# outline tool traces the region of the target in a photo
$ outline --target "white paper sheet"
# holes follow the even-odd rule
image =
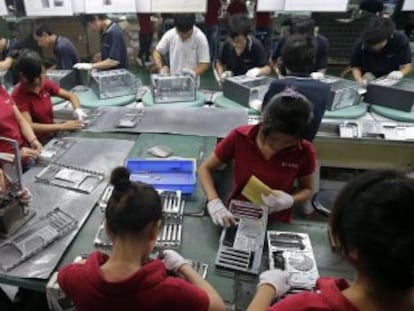
[[[153,13],[183,13],[187,12],[192,13],[198,12],[205,13],[207,9],[207,0],[151,0],[151,8]]]
[[[7,7],[5,1],[6,0],[0,0],[0,16],[4,16],[8,15],[8,12]]]
[[[112,13],[135,13],[136,9],[135,0],[85,0],[85,9],[86,13],[95,13],[99,14]]]
[[[72,4],[72,0],[24,0],[25,7],[27,16],[72,16],[73,14]]]
[[[405,0],[402,8],[402,11],[414,11],[414,0]]]
[[[343,12],[347,10],[349,0],[285,0],[285,11],[301,11],[322,12]]]
[[[258,12],[268,12],[279,11],[283,11],[285,6],[285,0],[258,0],[257,9]]]

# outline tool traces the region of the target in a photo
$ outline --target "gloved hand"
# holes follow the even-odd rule
[[[276,269],[274,270],[269,270],[264,272],[260,274],[260,280],[257,286],[258,289],[261,286],[266,284],[271,286],[275,289],[276,293],[276,297],[281,297],[287,293],[290,289],[289,279],[289,275],[288,272],[280,270],[281,269]]]
[[[222,82],[226,79],[232,76],[234,74],[230,71],[224,71],[220,76],[220,81]]]
[[[163,254],[163,258],[162,260],[167,270],[177,272],[180,268],[181,266],[185,264],[189,264],[189,262],[178,253],[176,251],[172,250],[164,250]]]
[[[269,213],[279,212],[287,209],[291,208],[294,202],[294,201],[293,197],[289,194],[285,192],[277,190],[273,190],[270,194],[266,195],[262,193],[261,196],[263,202],[269,209]]]
[[[159,74],[164,75],[166,75],[170,73],[169,68],[168,66],[164,66],[159,69]]]
[[[181,73],[184,74],[186,74],[192,76],[194,78],[196,78],[196,74],[193,70],[185,68],[183,69],[182,69]]]
[[[215,225],[219,225],[223,227],[228,227],[231,225],[236,223],[236,222],[232,213],[226,208],[221,200],[217,198],[212,200],[207,203],[207,208],[209,213],[212,220]]]
[[[27,188],[23,188],[23,190],[17,192],[17,198],[18,198],[20,203],[25,206],[29,205],[30,201],[31,203],[32,197],[30,192]]]
[[[250,78],[253,78],[258,77],[261,73],[261,72],[260,68],[254,67],[256,68],[253,68],[247,71],[245,75]]]
[[[324,74],[321,72],[312,72],[310,75],[312,79],[317,80],[322,80],[324,78]]]
[[[73,68],[80,70],[92,70],[92,63],[77,63],[73,65]]]
[[[401,80],[404,76],[402,72],[400,71],[394,71],[390,72],[387,76],[387,78],[397,80]]]
[[[80,121],[82,121],[87,117],[87,113],[85,113],[81,108],[77,108],[75,109],[73,114],[76,119]]]

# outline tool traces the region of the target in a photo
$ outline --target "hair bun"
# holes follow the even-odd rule
[[[130,174],[129,170],[124,167],[117,167],[112,171],[111,175],[110,182],[114,187],[115,190],[123,192],[127,190],[128,190],[129,187],[131,183],[129,177],[130,179]]]

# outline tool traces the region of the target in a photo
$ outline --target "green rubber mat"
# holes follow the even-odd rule
[[[176,102],[161,104],[155,104],[153,98],[152,93],[148,92],[143,96],[142,101],[142,102],[145,107],[156,106],[154,105],[160,106],[177,107],[199,107],[204,105],[205,103],[205,96],[202,92],[198,91],[197,90],[196,96],[196,100],[191,102]]]
[[[406,112],[389,108],[381,106],[373,105],[371,105],[370,109],[372,110],[371,111],[376,113],[384,117],[398,121],[405,122],[414,122],[414,111],[408,112]]]
[[[260,113],[260,111],[244,106],[221,95],[222,96],[217,96],[214,101],[215,106],[220,107],[218,108],[235,109],[240,109],[247,110],[249,115],[259,115]]]
[[[332,111],[325,111],[324,118],[341,119],[355,119],[359,118],[363,116],[367,113],[367,104],[363,103],[360,103],[362,104],[352,106],[345,108]]]

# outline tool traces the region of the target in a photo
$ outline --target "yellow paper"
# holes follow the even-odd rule
[[[272,194],[272,189],[261,181],[256,176],[252,175],[242,191],[242,195],[248,199],[248,200],[254,204],[259,206],[265,204],[263,203],[261,195],[263,194],[268,196],[271,192]]]

